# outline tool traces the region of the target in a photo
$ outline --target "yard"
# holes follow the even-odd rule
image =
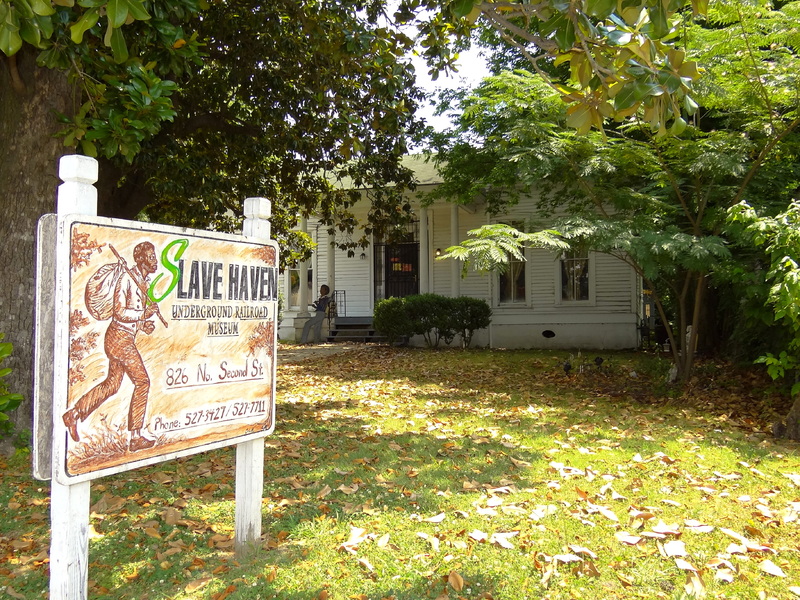
[[[701,362],[689,387],[679,394],[663,385],[669,363],[655,355],[624,353],[579,354],[502,350],[440,351],[370,347],[279,367],[277,429],[266,441],[262,552],[242,565],[233,559],[233,448],[102,479],[93,483],[89,598],[167,599],[440,600],[604,599],[609,598],[790,598],[800,596],[800,462],[796,444],[773,439],[768,423],[788,409],[787,400],[759,370]],[[48,484],[31,479],[28,456],[3,460],[0,502],[7,516],[0,524],[0,589],[9,598],[44,598],[48,587],[49,503]]]

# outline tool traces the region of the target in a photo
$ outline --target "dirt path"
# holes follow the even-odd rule
[[[294,364],[302,362],[306,360],[327,356],[364,347],[364,344],[324,343],[319,344],[302,345],[296,344],[279,344],[277,351],[278,364]]]

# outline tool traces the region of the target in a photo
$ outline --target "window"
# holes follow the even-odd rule
[[[510,304],[525,304],[527,300],[526,269],[526,261],[517,259],[513,256],[509,256],[508,268],[498,276],[498,303],[507,305]],[[524,231],[524,222],[514,222],[509,224],[519,230]]]
[[[589,260],[588,252],[583,251],[571,251],[562,255],[560,262],[561,284],[561,301],[590,301]]]
[[[300,270],[295,268],[289,270],[289,285],[290,289],[289,300],[289,308],[302,308],[299,306],[300,298]],[[308,302],[315,300],[313,285],[313,269],[309,267],[307,279]]]

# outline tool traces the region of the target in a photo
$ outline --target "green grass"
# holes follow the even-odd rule
[[[785,475],[800,473],[796,444],[778,441],[766,434],[768,421],[789,407],[757,372],[704,363],[686,391],[659,396],[662,367],[651,355],[611,354],[599,371],[587,356],[584,371],[566,376],[560,366],[568,354],[519,351],[442,351],[374,348],[279,368],[277,432],[266,440],[262,551],[242,565],[233,558],[233,448],[105,478],[92,483],[93,535],[90,545],[90,598],[167,599],[476,599],[689,598],[684,585],[700,577],[706,598],[792,598],[800,594],[800,489]],[[0,588],[24,598],[47,597],[48,485],[31,479],[25,456],[3,463],[0,503],[9,517],[0,522]]]

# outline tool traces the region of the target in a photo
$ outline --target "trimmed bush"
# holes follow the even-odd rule
[[[394,343],[404,338],[410,337],[413,333],[413,326],[405,307],[404,299],[394,297],[389,299],[380,300],[376,303],[373,315],[373,325],[375,329],[388,338],[389,343]]]
[[[457,298],[452,298],[452,326],[455,331],[461,335],[463,348],[469,347],[475,330],[486,328],[491,324],[492,310],[485,300],[469,297],[462,296]]]
[[[416,335],[422,335],[428,347],[438,347],[441,340],[450,345],[457,334],[461,334],[463,347],[469,347],[475,330],[487,327],[491,321],[491,309],[486,301],[467,297],[452,298],[434,294],[422,294],[396,298],[392,298],[379,301],[376,305],[373,317],[374,327],[389,339],[390,343]]]
[[[438,347],[441,340],[447,344],[451,343],[455,335],[452,325],[451,314],[452,310],[451,299],[446,297],[434,294],[422,294],[404,297],[406,310],[412,323],[413,333],[423,336],[428,347]]]

